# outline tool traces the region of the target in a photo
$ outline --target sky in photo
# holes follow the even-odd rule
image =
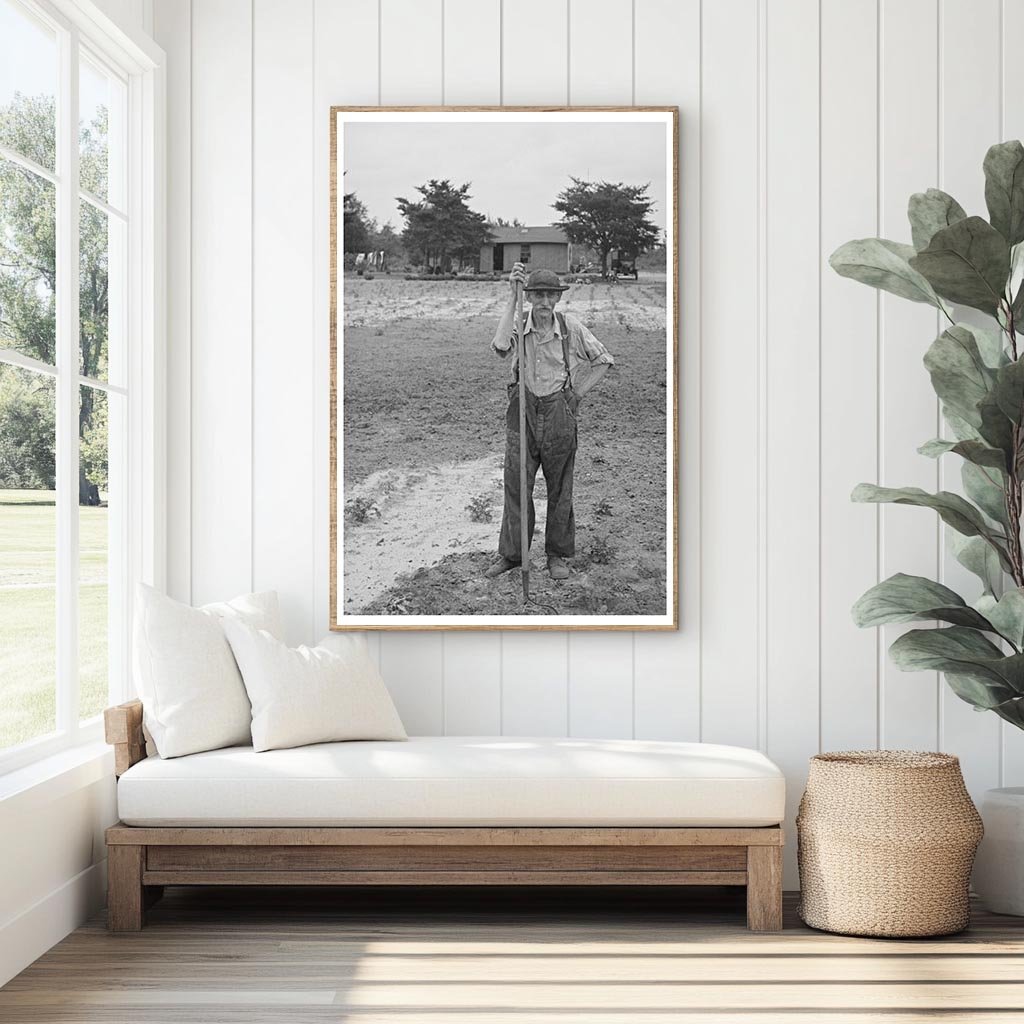
[[[551,206],[572,176],[586,180],[651,186],[648,195],[656,202],[650,217],[662,231],[667,224],[665,126],[655,123],[421,123],[346,123],[341,158],[345,175],[338,186],[346,193],[354,192],[380,224],[390,221],[398,232],[405,226],[395,196],[417,201],[422,198],[415,188],[431,178],[448,179],[456,186],[471,182],[469,206],[477,212],[533,225],[549,224],[561,217]]]

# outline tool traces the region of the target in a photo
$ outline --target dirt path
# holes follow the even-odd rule
[[[352,489],[345,517],[344,556],[346,561],[344,597],[348,614],[389,615],[442,615],[663,614],[665,605],[664,549],[658,537],[636,536],[630,528],[614,528],[608,512],[578,530],[578,550],[568,582],[553,582],[544,570],[543,539],[546,516],[546,484],[540,473],[535,486],[537,521],[532,559],[531,606],[522,607],[520,573],[511,572],[490,581],[484,574],[495,557],[502,510],[502,455],[495,454],[471,461],[375,473]]]
[[[448,554],[470,552],[496,554],[502,507],[502,453],[496,453],[475,460],[409,469],[391,469],[377,472],[349,490],[344,521],[344,598],[347,611],[358,614],[375,598],[388,591],[402,574],[435,564]],[[541,529],[544,517],[544,485],[542,475],[538,481]]]

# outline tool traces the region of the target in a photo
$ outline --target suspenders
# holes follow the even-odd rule
[[[566,380],[563,385],[562,391],[568,386],[571,387],[571,376],[568,352],[569,334],[564,316],[560,312],[556,312],[561,333],[561,344],[563,357],[563,361],[566,371]]]
[[[564,316],[561,312],[555,312],[561,335],[561,345],[564,365],[566,372],[566,379],[561,390],[564,390],[571,385],[571,375],[568,352],[569,334],[566,322]],[[518,384],[520,368],[518,362],[515,365],[513,376],[513,382]],[[524,316],[522,328],[525,337],[525,326],[526,320]]]

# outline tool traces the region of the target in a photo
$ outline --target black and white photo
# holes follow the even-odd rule
[[[332,109],[332,600],[334,628],[510,628],[671,629],[677,627],[676,502],[677,228],[676,109]]]

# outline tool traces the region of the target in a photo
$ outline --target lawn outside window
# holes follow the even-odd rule
[[[130,596],[134,580],[162,583],[162,548],[156,512],[161,495],[163,432],[157,417],[162,337],[156,327],[162,294],[159,248],[162,205],[157,170],[162,152],[162,55],[155,46],[126,36],[84,0],[0,0],[0,191],[0,772],[10,771],[100,736],[102,708],[130,696]]]

